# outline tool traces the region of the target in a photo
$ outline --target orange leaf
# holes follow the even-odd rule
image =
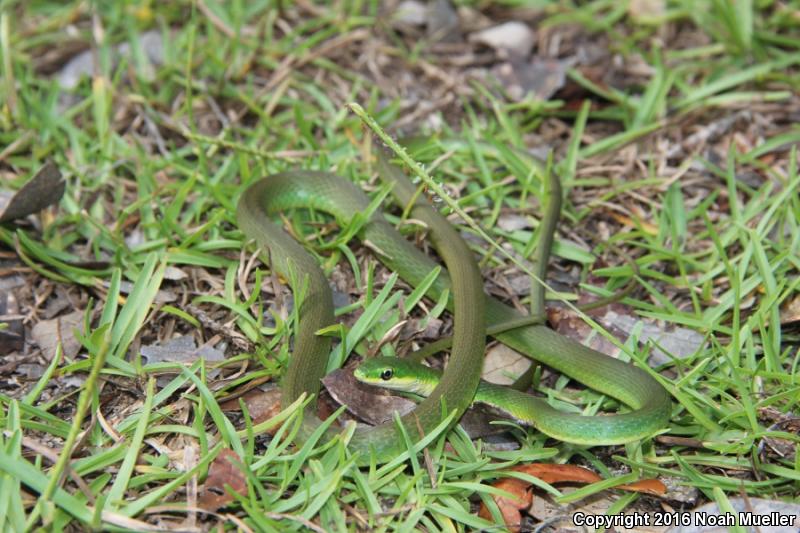
[[[522,520],[522,515],[520,511],[530,506],[532,502],[532,492],[528,483],[522,480],[514,478],[504,478],[493,484],[493,487],[506,491],[516,496],[517,498],[510,498],[497,495],[492,495],[501,513],[505,526],[513,533],[517,533],[520,529],[520,524]],[[488,509],[482,502],[479,512],[479,516],[487,520],[493,519]]]
[[[658,235],[658,228],[653,224],[644,220],[634,220],[627,216],[610,210],[608,214],[618,222],[628,227],[641,228],[646,233],[650,235]]]
[[[501,512],[506,527],[513,533],[517,533],[522,519],[521,511],[531,505],[533,496],[530,484],[517,478],[505,478],[492,485],[518,497],[514,499],[500,496],[493,496]],[[528,474],[550,484],[565,482],[594,483],[602,479],[599,475],[592,471],[580,466],[536,463],[515,466],[512,470]],[[648,479],[629,484],[619,486],[614,488],[656,495],[662,495],[667,492],[664,484],[655,479]],[[479,516],[491,521],[491,514],[484,504],[480,505]]]
[[[666,494],[667,488],[663,483],[656,479],[645,479],[630,484],[620,485],[613,488],[620,489],[629,491],[645,493],[658,496]]]
[[[525,473],[538,478],[545,482],[550,484],[569,481],[574,482],[593,483],[602,479],[595,473],[583,467],[571,465],[548,464],[540,463],[532,463],[525,465],[519,465],[513,468],[513,470]]]
[[[228,487],[238,494],[247,495],[247,489],[246,476],[234,462],[241,462],[240,457],[233,451],[229,449],[223,449],[212,462],[199,500],[200,507],[213,510],[223,507],[235,499],[225,488]]]

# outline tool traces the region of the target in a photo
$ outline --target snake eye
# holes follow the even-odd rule
[[[380,376],[382,380],[386,381],[390,380],[393,376],[393,371],[391,368],[387,368],[381,372]]]

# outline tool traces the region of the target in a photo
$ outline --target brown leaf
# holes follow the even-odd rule
[[[15,351],[19,352],[24,349],[25,337],[25,331],[23,323],[25,316],[19,313],[19,307],[13,292],[7,292],[6,288],[0,284],[0,325],[4,326],[0,328],[0,355],[6,355]],[[9,288],[14,285],[8,284]]]
[[[529,96],[539,100],[547,100],[563,87],[566,79],[566,71],[575,61],[571,59],[563,60],[535,58],[531,61],[513,55],[508,61],[501,64],[492,69],[492,73],[503,86],[511,99],[519,102]]]
[[[489,348],[484,359],[484,363],[482,371],[482,379],[500,385],[510,385],[521,375],[525,373],[532,365],[532,361],[511,348],[501,343],[498,343]]]
[[[80,343],[75,336],[75,329],[82,333],[84,311],[73,311],[72,313],[53,319],[40,321],[33,328],[31,334],[34,341],[38,344],[47,360],[51,360],[55,356],[58,343],[61,343],[64,357],[75,358],[80,348]]]
[[[39,211],[50,205],[58,202],[64,193],[65,183],[58,168],[52,161],[48,161],[24,186],[9,198],[5,198],[8,202],[3,202],[4,198],[0,197],[0,223],[20,218]]]
[[[569,338],[577,341],[597,351],[616,358],[619,352],[618,348],[603,336],[595,334],[591,326],[580,317],[572,311],[564,307],[553,306],[546,309],[548,321],[554,328],[557,332]],[[613,326],[609,327],[604,325],[608,331],[624,344],[628,336]]]
[[[267,420],[277,415],[281,411],[280,399],[281,393],[280,389],[276,387],[265,391],[258,389],[251,390],[244,394],[241,398],[244,402],[250,416],[254,424],[258,424]],[[226,411],[240,411],[239,399],[235,398],[221,402],[220,407]],[[277,426],[268,431],[273,434],[281,426]]]
[[[392,21],[393,25],[400,25],[423,26],[426,24],[428,16],[426,4],[415,0],[405,0],[398,5],[392,17]]]
[[[650,366],[656,366],[671,361],[672,357],[683,358],[691,356],[704,344],[705,336],[692,329],[662,323],[653,319],[637,316],[632,308],[626,305],[615,303],[588,312],[588,314],[619,341],[624,344],[641,321],[642,325],[637,339],[642,347],[651,340],[654,344],[650,354]],[[595,334],[591,326],[571,310],[554,306],[547,309],[548,320],[559,333],[585,344],[598,351],[614,357],[618,357],[619,349],[602,335]]]
[[[666,486],[660,481],[656,479],[645,479],[629,484],[619,485],[613,488],[634,492],[639,492],[659,496],[666,494],[667,490]]]
[[[234,500],[234,496],[228,491],[231,490],[241,495],[247,495],[247,486],[245,474],[236,463],[241,464],[241,458],[233,451],[229,449],[223,449],[212,463],[198,502],[200,507],[211,510],[217,510]]]
[[[565,465],[541,463],[530,463],[532,464],[519,465],[513,468],[514,471],[519,471],[538,478],[545,482],[550,484],[569,481],[574,482],[593,483],[601,480],[602,478],[594,472],[582,467],[573,465]]]
[[[87,50],[74,56],[63,65],[56,78],[62,89],[71,90],[76,88],[83,77],[90,77],[94,74],[96,60],[93,56],[93,51]],[[159,65],[163,63],[164,45],[161,32],[153,30],[139,34],[137,37],[139,48],[143,53],[143,57],[146,61],[142,66],[143,70],[139,70],[136,74],[141,78],[154,79],[154,65]],[[132,53],[131,45],[127,42],[123,42],[111,49],[111,58],[115,66],[121,58],[130,57]]]
[[[781,325],[786,325],[800,322],[800,293],[797,293],[792,299],[788,300],[781,306],[780,313],[780,321]]]
[[[508,498],[504,496],[493,496],[503,518],[504,523],[508,529],[513,533],[520,531],[520,526],[522,519],[522,515],[520,511],[530,506],[532,502],[532,490],[529,484],[522,480],[514,478],[504,478],[493,485],[494,487],[513,494],[517,498]],[[487,520],[493,520],[488,508],[482,503],[479,512],[480,517]]]
[[[500,510],[507,528],[513,532],[517,532],[522,519],[521,512],[532,504],[532,487],[528,482],[514,478],[504,478],[492,486],[504,490],[516,496],[514,499],[500,496],[493,496]],[[593,483],[603,479],[593,471],[579,466],[541,463],[531,463],[515,466],[512,470],[528,474],[550,484],[565,482]],[[660,481],[653,479],[648,479],[625,485],[621,485],[615,488],[637,492],[659,495],[666,493],[666,488]],[[479,512],[479,516],[486,519],[492,519],[488,509],[482,504]]]
[[[414,402],[405,398],[386,394],[384,390],[377,387],[373,387],[363,384],[354,378],[351,372],[345,369],[338,369],[322,378],[322,382],[332,397],[341,404],[347,406],[348,411],[358,418],[365,422],[375,425],[391,420],[395,411],[403,415],[412,411],[417,406]]]
[[[142,346],[140,350],[141,356],[146,360],[147,364],[163,362],[192,363],[201,358],[208,362],[217,362],[224,361],[225,357],[223,353],[215,348],[205,345],[197,347],[194,337],[190,335],[186,335],[167,340],[162,344],[157,344]]]
[[[459,20],[457,12],[451,4],[449,0],[433,0],[428,3],[427,22],[426,32],[428,37],[435,42],[449,43],[458,42],[462,40],[459,24]]]
[[[480,43],[495,49],[499,49],[506,50],[519,57],[524,58],[528,56],[535,42],[535,37],[534,33],[529,26],[519,21],[509,21],[479,31],[470,35],[469,41]]]
[[[658,235],[658,227],[654,224],[648,221],[639,219],[634,220],[629,217],[614,211],[608,211],[608,215],[624,226],[637,229],[640,229],[645,233],[652,236]]]
[[[628,14],[636,22],[647,24],[655,24],[661,21],[666,11],[666,4],[665,0],[631,0],[628,6]]]

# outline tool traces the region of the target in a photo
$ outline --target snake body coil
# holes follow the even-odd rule
[[[295,279],[302,287],[293,287],[295,294],[302,293],[294,353],[284,378],[282,403],[286,406],[304,394],[317,394],[330,351],[331,339],[315,332],[334,323],[332,296],[327,282],[315,259],[268,217],[287,209],[309,208],[331,214],[342,227],[347,226],[354,214],[367,211],[369,200],[356,186],[333,173],[297,171],[276,174],[262,179],[249,186],[242,195],[237,208],[237,218],[242,231],[269,252],[273,268],[288,279]],[[544,326],[534,325],[509,330],[493,335],[506,345],[632,407],[628,413],[599,417],[575,416],[548,407],[537,424],[544,432],[567,441],[594,444],[629,442],[652,434],[662,428],[669,418],[671,403],[666,391],[649,375],[634,366],[602,354],[562,336]],[[427,293],[433,300],[450,288],[449,309],[454,312],[454,344],[450,361],[440,384],[403,422],[407,433],[415,441],[442,421],[442,405],[457,418],[470,403],[477,388],[485,343],[486,327],[517,321],[523,316],[518,311],[484,294],[473,255],[447,221],[427,203],[416,201],[410,215],[428,225],[429,234],[446,266]],[[418,285],[437,264],[405,239],[381,217],[374,216],[362,227],[359,238],[379,251],[379,259],[412,286]],[[359,452],[363,462],[371,456],[378,462],[386,462],[406,450],[393,422],[373,428],[357,430],[349,444],[351,451]],[[396,169],[379,158],[380,177],[393,186],[392,193],[402,206],[414,199],[415,187]],[[320,422],[308,411],[298,438],[304,441]]]

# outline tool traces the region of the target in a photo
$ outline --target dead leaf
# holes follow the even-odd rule
[[[484,361],[482,375],[482,379],[500,385],[508,385],[513,383],[515,379],[528,370],[532,363],[530,359],[501,343],[495,343],[487,352]]]
[[[497,50],[504,50],[521,58],[527,57],[530,53],[535,41],[534,33],[528,25],[518,21],[509,21],[504,23],[482,30],[472,34],[469,39],[472,42],[481,43]]]
[[[6,287],[14,287],[12,283],[0,284],[0,355],[6,355],[13,352],[20,352],[24,349],[25,335],[25,331],[23,323],[24,316],[19,313],[19,307],[13,292],[7,292]]]
[[[531,486],[527,483],[521,480],[514,478],[506,478],[497,482],[493,485],[495,488],[503,490],[515,496],[515,498],[509,498],[504,496],[494,495],[492,496],[497,504],[503,518],[504,525],[513,533],[520,531],[520,527],[522,520],[522,515],[521,510],[527,508],[531,505],[533,497]],[[479,516],[487,520],[493,519],[488,509],[484,504],[481,504]]]
[[[12,195],[0,195],[0,223],[7,222],[15,219],[22,218],[30,214],[35,213],[59,201],[65,191],[65,183],[58,168],[52,161],[48,161],[22,188]]]
[[[174,281],[179,281],[187,278],[188,274],[182,269],[168,264],[164,270],[164,279]]]
[[[637,492],[644,493],[656,496],[663,496],[667,491],[667,487],[660,481],[656,479],[645,479],[629,484],[619,485],[613,488],[625,490],[631,492]]]
[[[644,24],[651,23],[659,23],[666,12],[666,4],[665,0],[631,0],[628,6],[628,14],[636,22]]]
[[[501,496],[493,496],[502,514],[505,526],[512,532],[519,532],[522,519],[521,511],[530,507],[533,501],[531,484],[516,478],[504,478],[492,486],[506,491],[516,496],[516,498],[509,498]],[[530,475],[550,484],[566,482],[593,483],[603,479],[594,472],[580,466],[539,463],[531,463],[517,466],[511,470]],[[662,495],[666,492],[666,488],[659,480],[649,479],[626,485],[615,487],[620,489],[657,495]],[[488,508],[482,504],[478,516],[488,520],[492,518]]]
[[[449,0],[433,0],[428,4],[427,13],[427,22],[426,31],[428,38],[434,42],[451,43],[461,41],[462,37],[459,25],[459,19],[456,11],[451,4]]]
[[[83,334],[83,320],[85,312],[79,310],[57,318],[48,320],[43,320],[34,325],[31,334],[34,341],[41,349],[44,356],[49,360],[56,356],[57,343],[61,342],[63,355],[69,358],[74,358],[79,352],[81,345],[75,335],[75,330]]]
[[[566,307],[548,307],[546,311],[548,321],[558,333],[577,341],[601,353],[614,357],[618,356],[619,350],[614,344],[609,341],[603,336],[598,334],[584,321],[576,314],[567,308]],[[619,340],[624,343],[627,337],[613,325],[609,327],[605,326],[607,330]]]
[[[520,215],[513,213],[507,213],[499,215],[497,222],[497,227],[509,233],[515,231],[527,229],[534,227],[530,217]]]
[[[654,342],[650,357],[650,364],[656,366],[671,361],[672,357],[685,358],[694,354],[704,344],[705,336],[691,329],[675,326],[671,324],[661,325],[649,320],[627,314],[621,314],[610,308],[606,313],[596,319],[605,327],[613,326],[622,332],[624,341],[633,332],[639,322],[643,323],[638,339],[640,344],[644,344],[650,341]]]
[[[162,345],[155,344],[141,347],[140,352],[142,356],[148,364],[160,362],[192,363],[201,357],[208,362],[218,362],[223,361],[225,357],[223,353],[215,348],[204,345],[198,348],[192,335],[188,335],[170,339]]]
[[[157,303],[169,303],[177,300],[177,295],[170,291],[159,289],[156,293],[154,300]],[[128,281],[121,281],[119,285],[120,292],[124,294],[130,294],[134,287],[134,284]],[[110,282],[104,281],[102,283],[104,287],[110,286]]]
[[[658,235],[658,227],[649,221],[638,219],[634,220],[627,216],[614,211],[609,210],[608,215],[620,224],[630,228],[640,229],[647,234],[653,236]]]
[[[638,323],[642,323],[638,339],[641,346],[651,341],[653,345],[649,361],[652,367],[671,361],[672,357],[685,358],[695,354],[702,346],[706,337],[696,331],[670,324],[663,325],[650,319],[643,318],[633,315],[633,310],[626,305],[612,304],[587,313],[621,343],[625,343],[637,327]],[[548,320],[559,333],[583,343],[600,352],[614,357],[618,357],[619,349],[603,336],[596,332],[581,318],[570,310],[560,307],[549,307],[547,311]]]
[[[786,325],[800,322],[800,291],[794,295],[794,297],[788,300],[781,306],[780,313],[780,321],[781,325]]]
[[[202,508],[214,511],[226,505],[234,500],[234,496],[229,491],[243,495],[247,494],[246,476],[240,467],[242,460],[235,452],[229,449],[223,449],[217,456],[212,463],[198,502]]]
[[[15,352],[21,352],[24,347],[25,338],[24,334],[23,319],[23,315],[0,315],[0,355],[6,355]]]
[[[415,26],[422,26],[426,24],[428,15],[427,11],[427,7],[424,3],[414,0],[403,0],[397,7],[392,17],[392,21],[397,24]]]
[[[72,57],[63,67],[57,75],[58,84],[64,89],[71,90],[77,87],[82,77],[91,77],[95,70],[95,61],[92,50],[86,50]],[[153,79],[155,72],[153,66],[163,64],[164,45],[161,33],[154,30],[142,33],[138,37],[139,45],[147,62],[140,66],[145,70],[137,73],[143,79]],[[112,58],[115,64],[123,57],[128,57],[132,55],[131,44],[124,42],[112,48]]]
[[[512,470],[525,473],[538,478],[547,483],[551,484],[561,482],[572,482],[593,483],[601,480],[602,478],[594,472],[580,466],[542,463],[531,463],[522,465],[515,466]]]
[[[254,424],[258,424],[267,420],[275,416],[280,412],[281,408],[280,400],[281,392],[279,388],[276,387],[265,391],[258,389],[251,390],[244,394],[241,398],[244,402],[250,416]],[[220,403],[220,407],[225,411],[240,411],[239,398],[234,398]],[[276,431],[280,426],[272,428],[272,431]]]
[[[547,100],[563,87],[566,80],[566,71],[574,63],[574,59],[566,59],[562,60],[535,58],[529,60],[513,55],[509,60],[493,68],[492,73],[501,84],[511,99],[519,101],[529,97],[539,100]]]
[[[322,380],[323,384],[333,398],[342,405],[347,406],[348,411],[361,420],[374,426],[393,419],[393,414],[396,410],[401,416],[414,410],[416,406],[414,401],[398,396],[389,395],[384,389],[363,384],[356,379],[348,369],[338,369],[325,376]]]

